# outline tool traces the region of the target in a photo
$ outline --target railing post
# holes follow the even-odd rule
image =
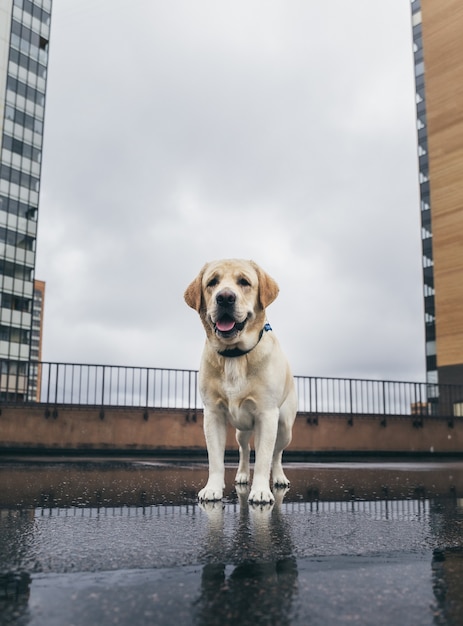
[[[350,402],[349,413],[352,414],[353,414],[353,402],[352,383],[352,379],[349,379],[349,398]]]
[[[383,403],[382,401],[383,407],[383,415],[386,415],[386,385],[385,381],[382,381],[382,393],[383,399],[382,397]]]
[[[51,376],[51,365],[52,364],[48,363],[48,375],[47,390],[47,394],[46,403],[49,404],[50,398],[50,394]]]
[[[28,402],[30,398],[30,381],[31,371],[32,365],[30,360],[26,365],[25,377],[25,396],[24,401]]]
[[[56,368],[55,387],[55,401],[54,399],[55,405],[57,402],[58,389],[59,375],[59,364],[57,364]]]
[[[197,399],[198,389],[198,372],[196,371],[194,372],[195,386],[195,395],[194,393],[195,399],[195,410],[196,410],[198,402],[197,403],[198,397]]]
[[[102,369],[102,381],[101,400],[101,406],[104,406],[104,399],[105,381],[105,367],[103,364]]]
[[[150,372],[149,368],[146,368],[146,388],[145,401],[145,405],[146,409],[148,409],[149,401],[149,376]]]
[[[143,418],[146,422],[147,421],[149,417],[148,409],[149,403],[149,381],[150,369],[146,367],[146,383],[145,404],[145,409],[143,414]]]

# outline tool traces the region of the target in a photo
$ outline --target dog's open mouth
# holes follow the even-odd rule
[[[240,322],[235,321],[231,316],[225,314],[215,322],[215,332],[221,336],[225,338],[233,337],[244,328],[246,321]]]

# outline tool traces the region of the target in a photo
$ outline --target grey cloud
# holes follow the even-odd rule
[[[281,295],[268,312],[298,374],[418,378],[423,375],[421,277],[409,7],[396,0],[383,7],[369,1],[317,3],[273,1],[218,3],[214,0],[118,3],[103,1],[54,6],[38,249],[38,277],[47,281],[45,357],[50,360],[82,360],[197,368],[203,333],[194,312],[183,303],[183,290],[205,261],[224,256],[243,256],[260,262],[280,283]]]

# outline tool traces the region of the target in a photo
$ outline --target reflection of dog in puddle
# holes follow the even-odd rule
[[[292,599],[297,587],[297,567],[288,526],[281,510],[281,504],[287,489],[279,489],[274,491],[275,503],[260,505],[248,504],[249,489],[243,486],[237,486],[240,508],[239,520],[235,528],[230,533],[226,527],[228,521],[223,502],[200,503],[201,508],[208,516],[208,532],[204,555],[206,562],[203,568],[201,583],[201,595],[196,604],[195,622],[199,624],[222,624],[237,623],[241,624],[254,623],[281,624],[289,623]]]

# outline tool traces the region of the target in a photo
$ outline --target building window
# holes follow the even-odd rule
[[[0,169],[0,178],[8,181],[11,183],[24,187],[33,191],[39,191],[39,178],[33,176],[11,167],[4,165],[2,165]]]
[[[21,265],[15,264],[6,260],[0,259],[0,274],[13,278],[26,281],[32,281],[32,269]]]
[[[14,246],[18,248],[33,251],[35,247],[35,238],[19,233],[19,232],[10,230],[0,226],[0,243],[5,243],[9,245]]]
[[[36,133],[42,133],[43,129],[43,123],[39,118],[35,117],[16,109],[10,105],[7,105],[5,111],[6,119]]]
[[[6,293],[0,293],[0,307],[10,309],[16,311],[24,312],[28,313],[31,309],[31,300],[10,294]]]
[[[17,215],[24,218],[36,220],[37,214],[37,208],[26,204],[17,200],[12,199],[4,196],[0,196],[0,210],[4,211],[11,214]]]
[[[412,25],[415,26],[421,23],[422,19],[421,12],[419,9],[418,11],[414,12],[412,16]]]
[[[44,106],[45,102],[45,98],[44,93],[21,81],[8,75],[7,82],[7,89],[16,94],[23,97],[28,100],[32,102],[41,106]]]
[[[7,135],[4,135],[3,142],[3,148],[13,153],[18,154],[28,159],[36,162],[40,162],[41,151],[38,149],[21,140],[15,139]]]
[[[30,338],[30,332],[29,330],[12,327],[0,326],[0,339],[4,341],[16,343],[29,344]]]
[[[27,371],[27,363],[25,362],[8,361],[2,360],[0,363],[0,370],[2,374],[6,375],[10,374],[11,375],[26,375]]]
[[[10,62],[11,62],[35,74],[41,78],[46,78],[46,67],[42,64],[37,61],[32,59],[26,55],[15,49],[10,49]]]
[[[25,12],[29,14],[33,17],[39,20],[44,24],[48,25],[50,21],[50,14],[42,8],[36,4],[29,0],[14,0],[14,5],[21,9]]]
[[[436,355],[436,342],[434,341],[430,341],[426,343],[426,355],[428,356],[432,356]]]

